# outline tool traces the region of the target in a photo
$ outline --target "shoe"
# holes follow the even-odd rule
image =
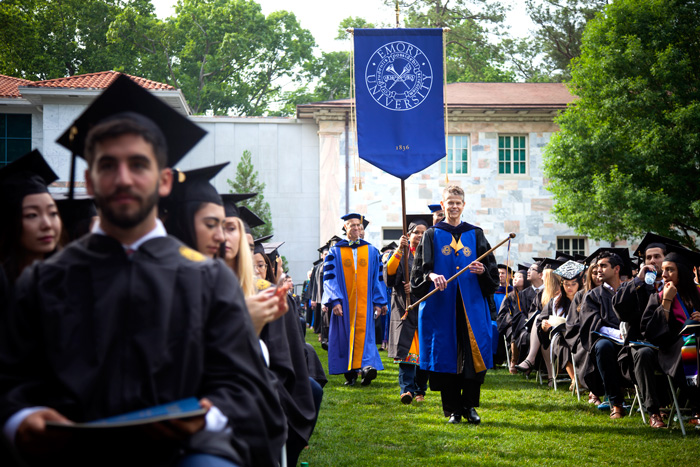
[[[468,423],[478,425],[481,421],[481,420],[474,407],[466,409],[466,418],[468,422]]]
[[[569,387],[569,392],[574,392],[575,388],[575,382],[572,381]]]
[[[525,376],[529,376],[533,369],[534,369],[534,365],[527,360],[524,360],[524,361],[514,367],[516,370],[525,374]]]
[[[649,419],[649,423],[651,428],[666,428],[667,426],[663,421],[660,415],[658,414],[650,414]]]
[[[406,405],[411,404],[413,397],[411,393],[410,392],[406,392],[406,393],[401,394],[400,398],[402,403]]]
[[[356,382],[356,379],[352,379],[350,380],[346,380],[343,384],[347,386],[354,386]]]
[[[361,382],[361,386],[368,386],[371,382],[371,381],[377,377],[377,370],[373,367],[369,366],[362,369],[361,374],[362,377]]]
[[[601,405],[602,403],[600,399],[593,393],[591,392],[589,395],[588,403],[590,404]]]
[[[700,426],[700,413],[694,413],[691,417],[689,421],[689,424],[696,426]]]
[[[551,378],[548,379],[548,384],[547,384],[549,388],[553,388],[554,386],[554,380]]]
[[[461,423],[461,419],[462,419],[461,415],[455,414],[451,414],[448,421],[449,424],[457,424]]]
[[[611,411],[610,415],[610,419],[620,419],[624,417],[626,415],[624,407],[621,405],[613,405]]]
[[[327,351],[328,349],[328,343],[327,341],[323,341],[321,344],[322,349]]]
[[[419,402],[424,402],[425,399],[424,396],[419,394],[415,396],[414,401],[418,403]]]
[[[515,364],[513,363],[511,363],[509,367],[509,373],[514,375],[518,373],[518,372],[515,368]]]

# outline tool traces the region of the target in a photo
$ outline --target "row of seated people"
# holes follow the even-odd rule
[[[533,265],[520,265],[513,279],[513,289],[502,301],[497,318],[499,334],[503,335],[510,350],[510,372],[530,374],[542,361],[545,365],[550,386],[554,385],[558,374],[566,372],[571,380],[570,390],[574,390],[576,375],[580,385],[590,390],[589,401],[603,408],[609,406],[611,420],[625,417],[624,389],[637,387],[642,407],[648,415],[651,428],[665,427],[661,409],[670,403],[668,377],[680,391],[681,401],[690,406],[692,412],[690,423],[697,425],[700,411],[700,392],[697,387],[698,361],[693,326],[700,324],[700,292],[697,278],[700,255],[681,246],[671,239],[648,232],[635,253],[644,262],[633,272],[627,248],[601,248],[588,258],[575,260],[557,252],[557,259],[537,259]],[[600,402],[606,394],[609,402]]]

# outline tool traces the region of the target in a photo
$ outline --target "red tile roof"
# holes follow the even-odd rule
[[[31,83],[31,81],[19,78],[12,77],[4,75],[0,75],[0,98],[4,98],[11,97],[17,98],[21,97],[18,90],[18,86],[23,86]]]
[[[29,82],[23,85],[29,87],[64,88],[81,89],[105,89],[122,73],[113,71],[100,72],[41,81]],[[138,84],[146,89],[169,90],[175,90],[173,86],[139,77],[127,75]]]
[[[576,99],[563,83],[449,83],[447,87],[447,103],[449,108],[482,108],[505,109],[523,109],[546,108],[563,109],[569,103]],[[349,107],[351,99],[339,99],[339,100],[301,104],[299,108],[323,108],[327,109]]]

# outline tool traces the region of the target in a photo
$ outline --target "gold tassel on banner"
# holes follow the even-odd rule
[[[443,28],[443,92],[444,108],[445,116],[444,114],[445,136],[445,151],[446,155],[445,168],[445,184],[448,185],[449,181],[448,174],[449,170],[448,149],[448,137],[449,133],[448,126],[448,114],[447,91],[447,75],[446,48],[446,36],[450,29],[448,28]]]

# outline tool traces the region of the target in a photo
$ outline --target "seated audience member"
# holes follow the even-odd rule
[[[28,267],[17,282],[16,301],[1,328],[0,351],[0,421],[5,436],[25,460],[33,464],[82,465],[173,465],[181,461],[199,465],[206,461],[227,465],[278,465],[286,435],[286,421],[247,312],[242,293],[232,272],[222,262],[212,261],[167,234],[157,216],[158,198],[169,195],[173,173],[166,166],[175,164],[202,136],[200,129],[122,74],[78,119],[71,130],[70,148],[87,159],[86,185],[99,207],[99,220],[92,233],[71,244],[48,260]],[[172,420],[115,435],[85,439],[77,432],[47,428],[47,422],[68,424],[105,418],[191,397],[197,398],[207,414],[185,420]]]
[[[605,336],[615,339],[621,339],[620,322],[612,307],[612,297],[621,285],[620,272],[628,267],[617,252],[622,253],[623,249],[605,249],[601,248],[597,263],[599,276],[604,283],[587,293],[581,306],[580,317],[580,339],[582,348],[590,354],[596,371],[581,374],[587,387],[600,398],[605,392],[609,399],[611,408],[610,419],[618,419],[625,416],[625,411],[623,407],[624,397],[622,388],[623,380],[617,359],[621,346]]]
[[[521,291],[530,286],[527,276],[527,270],[530,265],[518,265],[518,270],[513,277],[513,289],[506,296],[501,304],[497,317],[497,329],[500,335],[504,336],[507,343],[511,351],[511,359],[509,363],[509,372],[512,374],[518,374],[514,367],[518,362],[517,349],[512,341],[513,327],[512,325],[513,317],[523,312],[520,300],[520,295]]]
[[[640,329],[642,316],[652,294],[659,292],[663,286],[661,265],[666,252],[666,244],[676,244],[674,240],[656,235],[652,233],[647,233],[641,242],[635,254],[644,259],[644,265],[639,270],[638,275],[633,280],[623,284],[613,298],[613,308],[621,322],[627,323],[628,329],[626,341],[640,341],[644,339]],[[658,351],[652,347],[640,346],[632,346],[626,348],[632,364],[635,380],[638,386],[642,403],[649,416],[649,420],[651,428],[662,428],[666,426],[660,415],[660,399],[657,387],[655,373],[660,370],[658,359]]]
[[[690,358],[686,369],[681,354],[682,347],[692,338],[692,333],[680,334],[685,325],[700,323],[700,289],[693,279],[693,267],[700,263],[700,255],[685,248],[667,245],[669,251],[664,258],[661,266],[664,283],[663,289],[650,295],[648,303],[641,320],[641,331],[650,342],[658,346],[658,362],[664,373],[672,377],[675,385],[680,388],[683,396],[689,400],[694,412],[690,422],[697,425],[700,414],[700,398],[697,382],[697,360]],[[689,384],[688,379],[695,378],[695,384]],[[690,354],[695,354],[695,347],[693,346]]]
[[[559,293],[544,306],[541,314],[537,319],[537,327],[541,344],[543,349],[549,349],[550,345],[555,345],[552,349],[552,354],[558,357],[558,368],[554,368],[554,360],[552,364],[549,379],[554,380],[561,369],[565,369],[572,382],[571,391],[574,383],[574,372],[571,352],[563,336],[552,344],[550,339],[552,328],[565,324],[572,301],[582,285],[581,277],[584,269],[584,265],[571,260],[553,271],[552,275],[560,285]]]
[[[545,305],[561,293],[561,283],[557,276],[552,274],[553,270],[561,265],[561,261],[547,258],[542,263],[544,269],[542,274],[544,287],[541,295],[536,296],[531,309],[531,315],[540,314]],[[537,317],[534,324],[530,330],[530,337],[529,352],[526,358],[519,364],[515,366],[515,369],[528,375],[535,368],[535,360],[538,353],[540,353],[547,369],[548,376],[552,374],[550,357],[549,352],[542,348],[538,331]],[[548,385],[553,387],[553,380],[550,378]]]
[[[579,375],[592,373],[596,370],[590,358],[590,353],[581,348],[580,341],[580,311],[581,305],[586,294],[591,290],[603,284],[597,273],[597,257],[584,258],[584,263],[587,267],[584,276],[583,289],[578,291],[574,296],[566,320],[566,328],[564,336],[568,347],[572,353],[572,362],[575,368],[574,369]],[[603,402],[591,391],[589,395],[588,403],[599,405]],[[580,386],[585,387],[585,383],[580,377],[578,380]]]
[[[519,295],[519,302],[523,313],[519,313],[512,315],[511,322],[512,333],[511,338],[513,345],[513,354],[512,359],[517,362],[522,355],[527,355],[530,348],[531,334],[532,327],[527,326],[528,321],[537,310],[538,297],[541,295],[544,288],[543,276],[542,276],[544,269],[542,264],[543,258],[537,258],[535,263],[530,266],[527,272],[527,279],[530,284],[530,287],[525,287]]]

